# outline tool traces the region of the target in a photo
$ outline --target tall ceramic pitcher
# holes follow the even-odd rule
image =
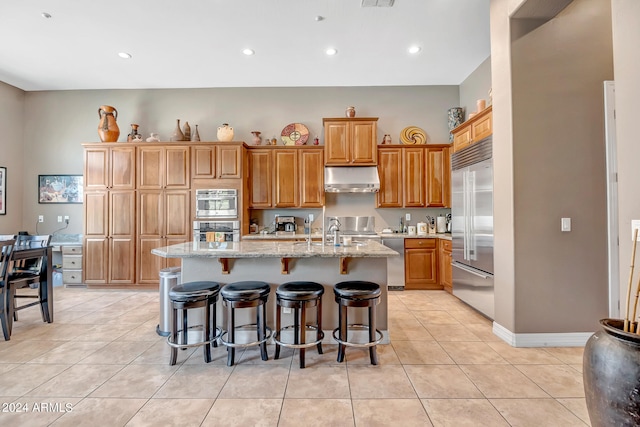
[[[101,142],[117,142],[120,132],[119,128],[116,122],[117,118],[117,111],[113,106],[103,105],[99,107],[98,111],[100,119],[98,127],[98,132]]]

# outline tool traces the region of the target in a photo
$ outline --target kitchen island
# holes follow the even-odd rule
[[[331,342],[331,331],[338,326],[338,307],[335,302],[332,288],[338,282],[350,280],[362,280],[374,282],[381,286],[381,294],[380,303],[377,308],[377,328],[382,331],[384,336],[383,343],[388,343],[387,322],[387,257],[397,257],[398,253],[375,241],[357,242],[349,246],[323,245],[319,242],[263,241],[246,240],[238,242],[191,242],[153,249],[152,254],[166,258],[181,258],[182,268],[182,282],[205,280],[217,281],[222,285],[236,281],[257,280],[268,282],[272,287],[267,308],[267,320],[269,325],[273,326],[275,317],[275,291],[278,285],[292,281],[315,281],[326,287],[323,299],[323,328],[325,332],[325,341]],[[349,323],[366,323],[364,314],[365,310],[357,310],[349,319]],[[219,318],[222,318],[222,304],[218,303]],[[239,314],[247,314],[247,318],[238,320],[249,320],[248,312]],[[283,325],[287,320],[283,315]]]

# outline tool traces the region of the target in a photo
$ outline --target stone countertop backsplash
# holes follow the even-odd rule
[[[74,245],[82,245],[83,235],[81,234],[53,234],[51,240],[50,244],[53,246]]]
[[[291,239],[299,240],[303,240],[307,238],[309,234],[299,233],[293,233],[291,234],[250,234],[241,236],[241,240],[293,240]],[[446,240],[451,240],[451,233],[444,233],[428,234],[425,236],[409,235],[406,233],[377,233],[382,239],[427,238],[438,238]],[[315,240],[321,240],[322,237],[321,233],[312,233],[311,238]]]

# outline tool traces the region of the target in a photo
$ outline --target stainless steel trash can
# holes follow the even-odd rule
[[[159,298],[160,304],[159,319],[159,323],[156,329],[157,334],[163,336],[167,336],[170,334],[171,324],[171,303],[169,297],[169,291],[181,282],[181,267],[172,267],[160,270],[159,276],[160,280],[159,287]]]

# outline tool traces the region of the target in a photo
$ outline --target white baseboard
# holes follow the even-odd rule
[[[493,333],[508,344],[514,347],[583,347],[594,332],[560,333],[525,333],[517,334],[513,332],[493,321]]]

